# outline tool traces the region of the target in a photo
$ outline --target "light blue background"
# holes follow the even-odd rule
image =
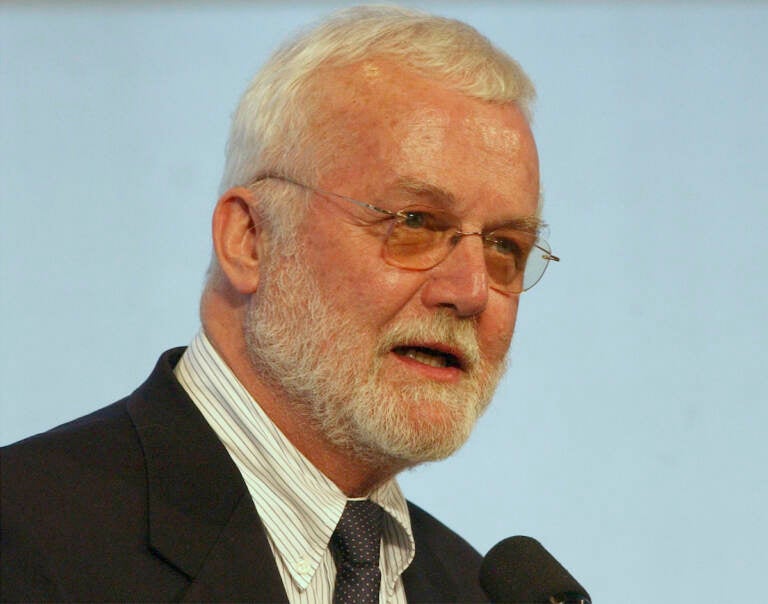
[[[401,477],[405,493],[460,532],[482,552],[508,534],[530,534],[542,541],[591,592],[595,603],[749,602],[765,585],[768,491],[766,472],[766,242],[768,171],[768,5],[761,3],[609,3],[597,2],[445,3],[419,5],[467,20],[522,62],[536,82],[540,97],[535,118],[553,247],[563,259],[522,302],[510,372],[467,447],[449,461],[416,469]],[[209,253],[209,218],[216,196],[229,117],[243,88],[278,40],[335,4],[177,3],[6,3],[0,6],[0,315],[3,351],[0,357],[0,442],[8,443],[95,409],[130,392],[149,373],[160,350],[188,342],[197,328],[197,301]]]

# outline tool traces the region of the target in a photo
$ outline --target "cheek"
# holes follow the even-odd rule
[[[496,361],[502,359],[509,349],[513,334],[515,325],[519,300],[515,298],[503,298],[500,302],[487,309],[480,320],[479,329],[482,349],[489,359]]]
[[[327,301],[357,324],[361,330],[366,329],[375,333],[388,321],[402,310],[414,296],[418,288],[415,275],[388,265],[380,258],[380,243],[369,238],[358,238],[351,236],[345,239],[327,240],[318,240],[311,259],[312,269]]]
[[[412,274],[396,268],[391,267],[380,260],[374,258],[375,262],[362,263],[362,270],[356,274],[350,273],[348,283],[350,295],[350,305],[355,308],[358,316],[365,317],[368,324],[373,325],[377,331],[407,308],[417,296],[418,288],[417,281]]]

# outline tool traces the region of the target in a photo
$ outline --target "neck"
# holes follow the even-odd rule
[[[348,497],[364,497],[378,486],[395,476],[406,465],[394,460],[372,461],[357,452],[333,444],[301,411],[301,402],[292,402],[280,386],[266,379],[254,366],[249,356],[241,322],[229,315],[230,320],[222,320],[222,315],[211,311],[210,304],[204,304],[202,314],[204,330],[208,339],[230,369],[281,432],[314,466],[326,476]]]

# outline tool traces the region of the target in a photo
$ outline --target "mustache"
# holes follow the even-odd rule
[[[444,310],[423,318],[401,320],[387,328],[381,335],[378,352],[383,355],[397,346],[428,343],[445,345],[453,349],[461,356],[466,370],[473,370],[481,363],[482,359],[478,340],[476,323],[475,319],[461,319]]]

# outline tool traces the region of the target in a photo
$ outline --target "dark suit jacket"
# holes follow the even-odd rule
[[[267,541],[263,525],[240,474],[225,449],[171,372],[184,349],[175,349],[163,354],[149,379],[130,396],[92,414],[3,449],[0,468],[2,496],[0,550],[0,601],[82,601],[159,602],[168,601],[287,602],[286,595]],[[402,578],[410,602],[486,601],[477,579],[481,557],[469,544],[418,507],[409,503],[417,556]]]

